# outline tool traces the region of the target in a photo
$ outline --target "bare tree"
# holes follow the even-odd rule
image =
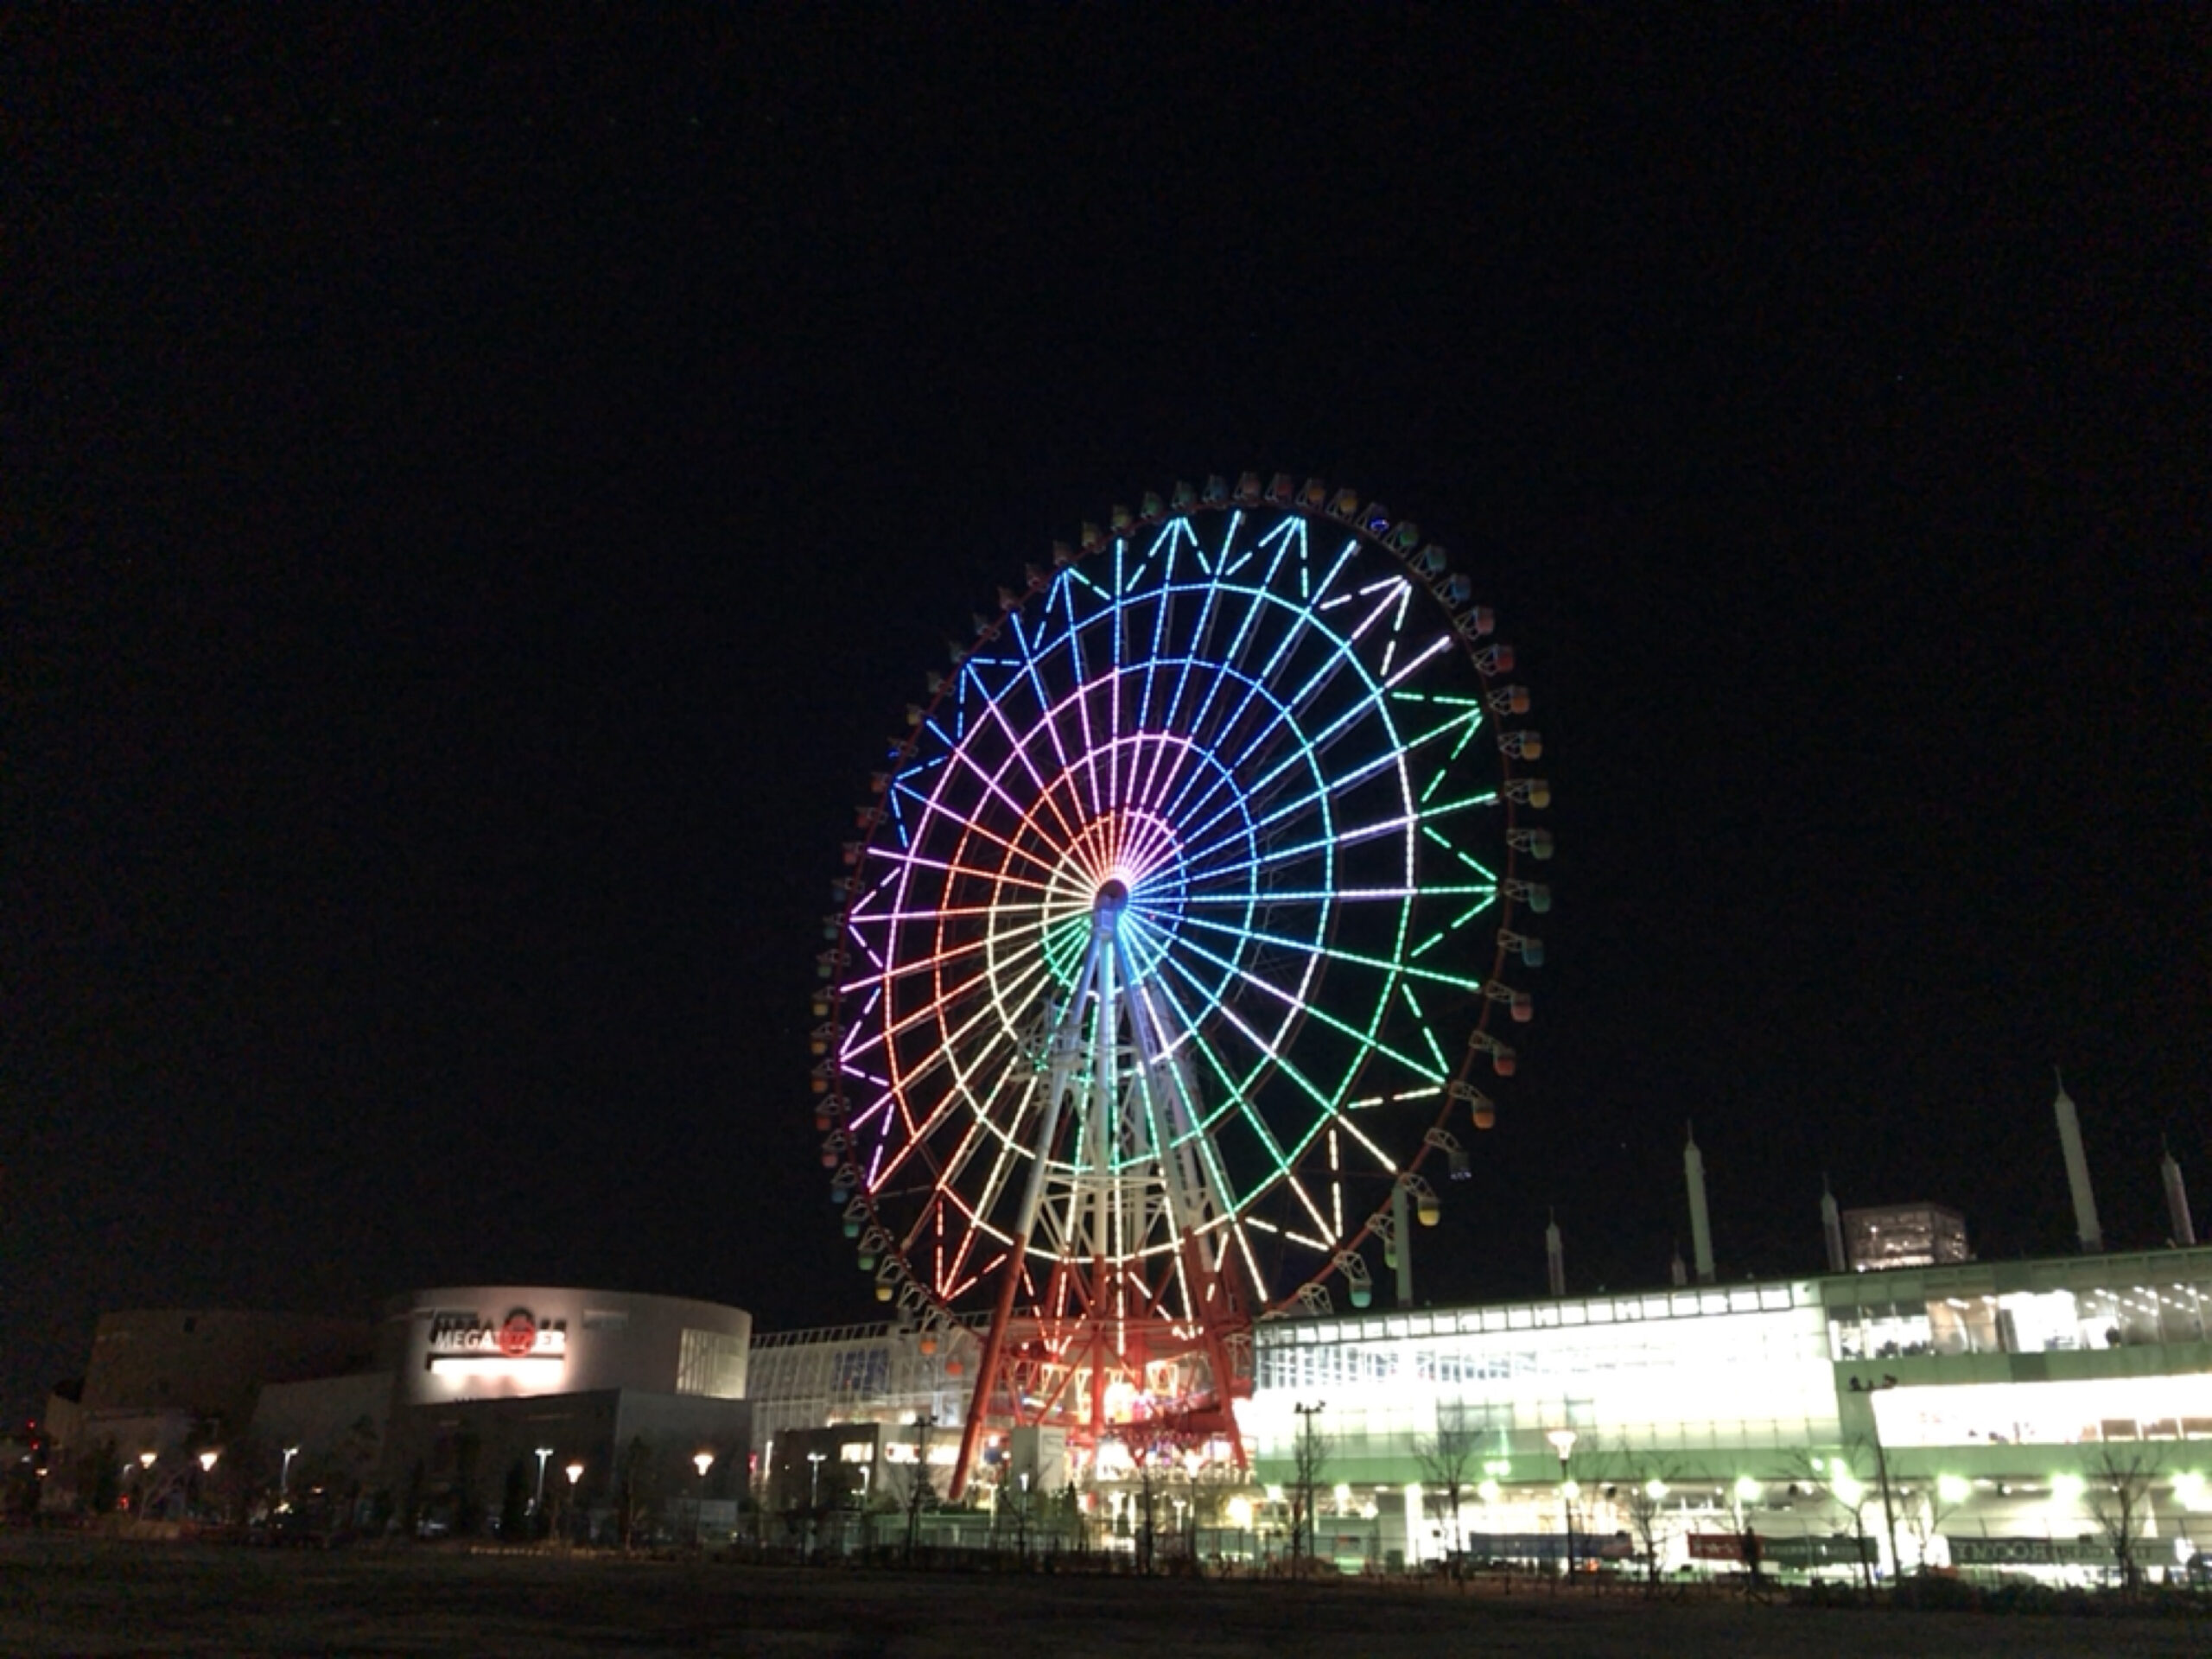
[[[1905,1501],[1905,1525],[1915,1544],[1919,1570],[1928,1572],[1936,1541],[1940,1538],[1942,1523],[1956,1510],[1962,1498],[1944,1497],[1945,1478],[1930,1478],[1921,1491],[1907,1487],[1898,1494]]]
[[[1425,1504],[1431,1515],[1449,1520],[1452,1568],[1454,1577],[1461,1572],[1465,1551],[1461,1520],[1461,1510],[1475,1456],[1479,1448],[1479,1432],[1468,1426],[1464,1404],[1437,1402],[1434,1433],[1416,1436],[1413,1442],[1414,1455],[1422,1471]]]
[[[1157,1538],[1157,1510],[1158,1497],[1153,1446],[1131,1446],[1137,1478],[1136,1505],[1136,1558],[1138,1572],[1148,1575],[1154,1571]]]
[[[1291,1501],[1291,1556],[1294,1570],[1313,1557],[1317,1498],[1320,1491],[1331,1448],[1329,1438],[1316,1432],[1313,1421],[1324,1408],[1319,1402],[1310,1407],[1300,1405],[1294,1408],[1300,1419],[1300,1429],[1293,1445],[1294,1481],[1288,1494]]]
[[[623,1550],[630,1550],[643,1535],[649,1535],[664,1496],[664,1475],[654,1444],[642,1435],[634,1435],[624,1448],[617,1463],[615,1493],[616,1525]]]
[[[2151,1511],[2152,1487],[2161,1471],[2162,1459],[2154,1452],[2106,1443],[2088,1477],[2087,1504],[2112,1552],[2126,1591],[2132,1593],[2141,1586],[2143,1568],[2137,1559],[2136,1547],[2145,1535]]]
[[[906,1515],[905,1552],[910,1566],[916,1553],[919,1516],[925,1508],[934,1508],[937,1498],[929,1462],[930,1436],[936,1421],[933,1415],[925,1413],[916,1419],[915,1455],[912,1463],[887,1465],[884,1473],[898,1482],[892,1495],[897,1498]]]
[[[1624,1441],[1615,1457],[1619,1507],[1627,1519],[1644,1569],[1647,1595],[1656,1595],[1660,1583],[1661,1560],[1672,1534],[1673,1522],[1665,1501],[1678,1471],[1672,1464],[1633,1452]]]
[[[1870,1555],[1867,1516],[1870,1508],[1880,1503],[1878,1490],[1859,1477],[1859,1467],[1872,1464],[1862,1441],[1855,1438],[1841,1453],[1826,1456],[1801,1453],[1793,1461],[1797,1477],[1842,1511],[1849,1521],[1864,1586],[1870,1597],[1873,1590],[1873,1563]]]

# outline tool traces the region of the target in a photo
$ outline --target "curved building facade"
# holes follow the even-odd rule
[[[396,1376],[396,1403],[408,1407],[615,1390],[734,1401],[744,1397],[752,1318],[741,1309],[689,1299],[573,1288],[503,1285],[443,1287],[412,1293],[387,1301],[379,1331],[380,1363]]]

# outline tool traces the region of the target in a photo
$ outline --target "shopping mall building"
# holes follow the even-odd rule
[[[2110,1565],[2106,1516],[2124,1496],[2139,1517],[2137,1560],[2154,1573],[2212,1548],[2212,1248],[1996,1263],[1974,1262],[1497,1305],[1269,1320],[1255,1332],[1253,1394],[1239,1412],[1254,1480],[1236,1488],[1225,1466],[1186,1471],[1207,1525],[1205,1546],[1229,1555],[1282,1550],[1300,1437],[1309,1433],[1320,1459],[1318,1548],[1347,1565],[1427,1562],[1457,1548],[1478,1560],[1604,1560],[1655,1545],[1668,1565],[1739,1563],[1748,1531],[1768,1566],[1856,1573],[1858,1559],[2080,1575]],[[940,1461],[969,1400],[957,1342],[925,1355],[915,1335],[880,1325],[756,1337],[749,1370],[756,1444],[828,1424],[931,1424]]]
[[[745,1488],[751,1436],[745,1382],[751,1317],[741,1309],[692,1300],[595,1290],[505,1285],[436,1287],[391,1298],[374,1316],[347,1319],[202,1309],[132,1310],[101,1317],[86,1377],[49,1402],[50,1507],[84,1507],[102,1484],[83,1454],[105,1447],[121,1472],[114,1499],[143,1516],[237,1512],[272,1491],[289,1498],[329,1491],[441,1529],[468,1529],[508,1506],[518,1480],[529,1516],[608,1510],[628,1470],[659,1495],[724,1504],[733,1517]],[[648,1475],[638,1447],[658,1458]]]
[[[1317,1548],[1346,1564],[1427,1563],[1456,1550],[1480,1560],[1605,1560],[1654,1546],[1668,1565],[1738,1563],[1748,1532],[1769,1566],[1855,1573],[1859,1558],[2083,1575],[2110,1562],[2107,1517],[2125,1497],[2152,1573],[2212,1550],[2212,1248],[2004,1262],[1965,1262],[1458,1308],[1368,1312],[1264,1321],[1254,1334],[1252,1395],[1238,1408],[1251,1479],[1217,1441],[1181,1464],[1181,1502],[1197,1507],[1201,1548],[1226,1557],[1282,1552],[1301,1436],[1319,1457]],[[81,1398],[56,1404],[55,1438],[174,1460],[219,1437],[302,1450],[295,1474],[353,1460],[362,1484],[435,1502],[474,1483],[487,1510],[516,1466],[559,1484],[580,1465],[578,1503],[604,1505],[626,1446],[658,1445],[679,1478],[702,1450],[715,1459],[695,1496],[733,1506],[742,1491],[819,1494],[824,1459],[838,1503],[880,1502],[926,1464],[941,1491],[974,1382],[973,1335],[877,1325],[756,1334],[741,1309],[675,1299],[547,1287],[463,1287],[410,1294],[359,1323],[223,1313],[135,1313],[103,1319]],[[1058,1448],[987,1440],[979,1478],[982,1500],[1065,1479]],[[1109,1452],[1087,1503],[1094,1516],[1129,1516],[1129,1471]]]

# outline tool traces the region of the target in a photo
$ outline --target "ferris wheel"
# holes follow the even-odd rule
[[[1231,1400],[1249,1386],[1249,1324],[1270,1313],[1371,1300],[1370,1255],[1393,1261],[1412,1216],[1433,1224],[1439,1198],[1424,1170],[1468,1170],[1460,1131],[1492,1125],[1488,1079],[1516,1070],[1509,1034],[1533,1005],[1507,974],[1543,959],[1518,916],[1548,909],[1548,889],[1519,874],[1522,859],[1549,857],[1550,836],[1527,821],[1549,789],[1524,768],[1541,753],[1509,647],[1441,547],[1353,492],[1248,474],[1120,509],[1008,589],[912,706],[848,845],[818,967],[814,1090],[833,1194],[877,1287],[937,1342],[980,1343],[955,1488],[964,1483],[984,1422],[1063,1423],[1096,1441],[1134,1422],[1236,1439]]]

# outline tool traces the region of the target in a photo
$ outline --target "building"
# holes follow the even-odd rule
[[[765,1455],[786,1429],[816,1427],[847,1422],[912,1423],[925,1418],[938,1427],[957,1427],[963,1421],[971,1389],[976,1340],[967,1331],[926,1332],[893,1321],[757,1335],[751,1346],[747,1384],[756,1439]]]
[[[317,1497],[353,1521],[420,1521],[432,1529],[470,1530],[520,1505],[537,1530],[555,1515],[651,1511],[714,1500],[734,1512],[751,1472],[750,1408],[745,1399],[751,1316],[738,1308],[690,1300],[563,1287],[480,1286],[435,1288],[391,1299],[378,1320],[312,1319],[225,1310],[143,1312],[104,1316],[79,1400],[57,1399],[50,1423],[72,1478],[50,1488],[49,1504],[84,1506],[103,1488],[142,1511],[156,1497],[175,1509],[238,1510],[272,1492],[282,1501]]]
[[[379,1365],[392,1376],[390,1442],[381,1460],[382,1478],[400,1505],[437,1526],[474,1531],[477,1517],[508,1507],[518,1476],[529,1483],[531,1513],[544,1512],[549,1482],[555,1503],[607,1516],[647,1488],[652,1498],[736,1503],[751,1465],[750,1408],[745,1399],[751,1316],[734,1307],[683,1299],[555,1287],[505,1286],[446,1287],[392,1299],[379,1326]]]
[[[1295,1479],[1295,1437],[1309,1420],[1325,1443],[1326,1509],[1361,1555],[1420,1561],[1451,1549],[1523,1557],[1564,1555],[1573,1534],[1622,1554],[1655,1544],[1671,1565],[1726,1550],[1748,1529],[1771,1545],[1769,1560],[1813,1562],[1825,1541],[1842,1541],[1842,1570],[1852,1570],[1859,1540],[1885,1563],[2071,1567],[2113,1554],[2101,1514],[2114,1485],[2140,1487],[2139,1560],[2153,1567],[2186,1563],[2212,1536],[2212,1249],[1989,1264],[1979,1263],[1479,1307],[1269,1322],[1256,1332],[1255,1395],[1241,1416],[1260,1481],[1275,1490]]]
[[[1775,1567],[1847,1574],[1927,1564],[2069,1577],[2101,1572],[2113,1558],[2099,1510],[2115,1484],[2137,1491],[2137,1560],[2154,1572],[2212,1548],[2212,1249],[1908,1268],[1478,1306],[1269,1319],[1254,1332],[1254,1392],[1238,1413],[1253,1478],[1244,1481],[1217,1442],[1185,1455],[1168,1491],[1200,1509],[1199,1548],[1230,1559],[1285,1553],[1301,1434],[1311,1430],[1321,1455],[1314,1545],[1349,1567],[1426,1564],[1453,1553],[1537,1563],[1656,1554],[1662,1567],[1735,1570],[1748,1531]],[[771,1491],[803,1507],[810,1476],[856,1492],[887,1481],[888,1460],[926,1415],[933,1459],[943,1456],[968,1402],[943,1352],[921,1353],[918,1333],[888,1325],[768,1335],[755,1341],[752,1379],[760,1421],[774,1423]],[[1132,1471],[1120,1456],[1031,1475],[1051,1488],[1073,1478],[1093,1517],[1130,1514]],[[1019,1433],[992,1437],[974,1497],[995,1508],[1014,1495]]]
[[[1958,1211],[1939,1204],[1919,1203],[1847,1210],[1842,1217],[1849,1269],[1862,1272],[1943,1265],[1970,1261],[1964,1217]]]
[[[187,1308],[126,1310],[103,1315],[97,1323],[86,1376],[58,1388],[48,1403],[46,1427],[53,1443],[43,1502],[48,1508],[69,1509],[91,1501],[96,1492],[140,1502],[156,1490],[174,1497],[181,1491],[181,1481],[158,1478],[184,1471],[203,1451],[229,1446],[247,1435],[264,1393],[305,1379],[360,1370],[371,1366],[375,1325],[365,1319]],[[96,1448],[118,1465],[102,1472],[86,1462]]]

